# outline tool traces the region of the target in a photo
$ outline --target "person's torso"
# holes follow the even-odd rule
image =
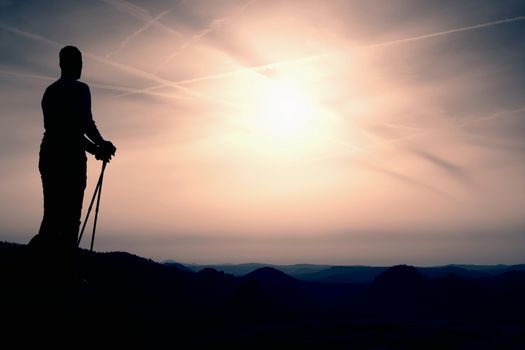
[[[78,157],[85,156],[83,144],[84,131],[83,120],[85,111],[86,99],[83,83],[73,80],[63,79],[59,79],[47,88],[42,101],[42,107],[45,131],[41,147],[41,151],[49,155]]]

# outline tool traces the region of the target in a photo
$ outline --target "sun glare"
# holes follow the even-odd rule
[[[312,123],[315,115],[315,110],[313,101],[307,94],[298,87],[286,82],[273,82],[269,85],[267,93],[261,99],[258,109],[256,125],[258,132],[268,137],[276,138],[295,139],[305,137],[309,132],[309,128],[313,127]]]
[[[243,130],[251,131],[241,136],[244,149],[253,151],[256,158],[263,154],[275,160],[292,159],[296,162],[300,159],[315,157],[333,151],[334,145],[327,140],[335,137],[338,118],[331,110],[323,106],[321,92],[315,90],[315,85],[304,79],[308,75],[298,76],[291,74],[285,78],[260,80],[249,89],[244,91],[246,111],[238,116],[238,120]]]

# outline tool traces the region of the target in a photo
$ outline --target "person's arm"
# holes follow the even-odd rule
[[[100,146],[105,142],[97,128],[92,116],[91,107],[91,99],[89,87],[85,84],[82,84],[82,115],[83,121],[84,131],[91,141],[97,145]]]
[[[103,139],[93,119],[91,111],[91,98],[89,88],[87,85],[82,83],[82,114],[84,126],[84,131],[89,140],[85,137],[85,141],[91,141],[90,146],[85,143],[86,151],[95,155],[98,160],[109,161],[116,151],[116,147],[109,141]],[[89,151],[88,146],[93,152]]]

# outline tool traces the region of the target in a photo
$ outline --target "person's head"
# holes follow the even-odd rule
[[[67,77],[73,79],[79,79],[81,75],[82,65],[82,57],[81,53],[79,49],[73,46],[66,46],[60,50],[59,57],[59,63],[63,77]]]

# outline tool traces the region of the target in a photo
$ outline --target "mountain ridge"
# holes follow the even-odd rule
[[[525,345],[521,334],[525,334],[525,272],[509,271],[487,277],[467,278],[453,273],[437,278],[425,277],[416,267],[404,265],[389,267],[368,284],[328,283],[300,280],[272,267],[263,267],[240,277],[210,268],[195,272],[123,252],[99,253],[79,250],[78,271],[81,284],[55,283],[60,272],[47,269],[45,261],[30,261],[27,246],[0,243],[0,276],[2,283],[0,296],[4,302],[3,317],[10,322],[4,334],[17,338],[18,342],[42,341],[60,329],[67,334],[78,334],[78,329],[97,329],[86,341],[88,345],[106,344],[150,348],[160,347],[175,340],[181,348],[202,349],[218,346],[230,348],[254,348],[289,347],[318,349],[330,343],[335,348],[362,348],[364,343],[369,348],[430,348],[436,344],[441,348],[475,348],[480,341],[492,349],[500,348],[499,338],[517,345]],[[489,328],[491,332],[476,330]]]

